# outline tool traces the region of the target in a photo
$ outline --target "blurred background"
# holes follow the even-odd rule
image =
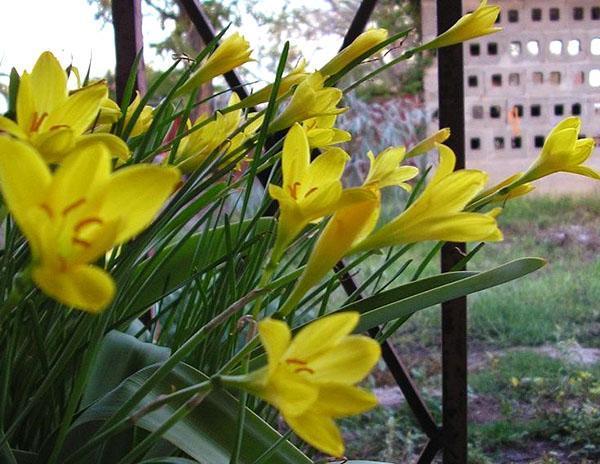
[[[475,295],[469,299],[469,362],[470,460],[474,463],[600,463],[600,189],[590,179],[564,174],[541,183],[533,195],[508,203],[500,219],[506,241],[482,250],[468,266],[483,269],[522,256],[543,256],[550,262],[545,269],[522,280]],[[503,9],[499,22],[504,32],[465,44],[465,96],[468,167],[487,169],[495,181],[525,169],[542,147],[545,135],[562,118],[573,115],[583,118],[582,136],[600,138],[600,2],[589,0],[495,0]],[[0,112],[5,111],[9,69],[30,69],[40,52],[51,49],[65,65],[71,63],[94,77],[114,82],[114,41],[109,0],[3,1],[0,29]],[[285,40],[292,40],[289,68],[306,58],[310,69],[316,69],[336,53],[359,2],[355,0],[226,0],[201,2],[218,30],[231,23],[231,29],[242,32],[253,45],[255,61],[240,71],[244,81],[257,88],[272,79],[279,51]],[[342,128],[352,131],[354,140],[346,146],[353,159],[346,181],[355,183],[367,172],[366,151],[378,152],[391,145],[410,146],[437,128],[437,73],[434,54],[417,56],[372,80],[347,97],[353,109],[339,119]],[[390,376],[383,368],[370,380],[383,404],[373,412],[344,423],[352,455],[392,462],[413,462],[425,440]],[[146,67],[149,83],[172,62],[174,54],[194,56],[204,45],[176,1],[142,0]],[[432,409],[439,414],[440,388],[440,316],[435,307],[414,316],[393,339]],[[435,30],[435,2],[431,0],[380,0],[370,25],[395,32],[408,27],[413,29],[405,44],[377,59],[385,62],[400,53],[404,45],[433,37]],[[421,271],[415,268],[430,249],[424,246],[411,250],[413,261],[401,273],[404,280]],[[386,194],[386,215],[403,206],[402,192]],[[356,279],[366,279],[371,266],[379,266],[386,256],[375,257],[357,271]],[[423,272],[427,275],[439,271],[435,259]],[[361,74],[381,62],[366,63],[355,72]],[[596,148],[591,165],[600,167],[600,154]],[[465,12],[476,8],[478,1],[465,1]],[[218,78],[212,84],[217,90],[226,86]],[[399,269],[388,269],[389,277],[399,275]],[[417,161],[425,166],[427,157]]]

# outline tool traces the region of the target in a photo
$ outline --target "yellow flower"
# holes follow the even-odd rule
[[[382,29],[373,29],[366,31],[361,34],[348,46],[342,50],[319,70],[321,74],[328,76],[334,75],[340,71],[346,66],[373,48],[385,41],[388,37],[388,30]]]
[[[416,145],[407,153],[405,157],[409,158],[421,155],[426,153],[436,148],[437,144],[441,144],[447,140],[451,134],[450,129],[448,128],[443,128],[420,142]]]
[[[226,73],[247,62],[251,61],[251,56],[252,51],[248,42],[243,36],[238,33],[234,33],[223,41],[208,58],[189,78],[175,94],[179,96],[192,91],[198,88],[203,84],[211,80],[215,77]]]
[[[355,312],[345,312],[324,317],[306,326],[292,339],[291,331],[285,322],[267,318],[258,323],[260,338],[267,354],[267,366],[243,376],[222,378],[224,384],[244,389],[268,402],[278,409],[287,423],[300,438],[324,453],[338,457],[344,455],[344,441],[334,419],[351,416],[368,411],[377,405],[377,398],[372,393],[354,385],[365,378],[380,358],[380,345],[371,338],[360,335],[350,335],[359,321],[359,314]]]
[[[0,136],[0,188],[9,210],[29,242],[33,259],[32,280],[47,294],[65,305],[93,312],[100,311],[111,302],[115,291],[114,281],[106,271],[92,264],[112,248],[130,239],[147,227],[179,182],[180,174],[176,168],[147,165],[138,165],[122,169],[111,175],[111,158],[104,144],[92,145],[73,151],[53,174],[35,150],[25,143]]]
[[[152,122],[153,116],[153,108],[146,104],[141,111],[138,118],[135,122],[133,127],[129,135],[131,137],[135,137],[144,133],[148,130]],[[131,120],[133,114],[137,109],[140,104],[140,94],[136,90],[136,96],[132,103],[128,107],[125,117],[123,127],[126,128]]]
[[[463,16],[449,29],[431,41],[417,48],[415,51],[445,47],[466,41],[474,38],[491,34],[503,30],[499,27],[493,27],[500,12],[500,7],[493,5],[487,6],[487,0],[483,0],[476,10]]]
[[[277,97],[280,97],[289,91],[292,87],[297,85],[310,75],[305,70],[307,64],[305,60],[302,59],[297,66],[284,77],[281,80],[279,85]],[[268,101],[272,92],[273,84],[269,84],[245,98],[237,107],[241,108],[245,108],[257,105]]]
[[[105,83],[99,82],[77,90],[69,95],[67,88],[67,75],[56,58],[49,52],[44,52],[39,57],[31,73],[24,72],[20,80],[17,98],[17,123],[0,115],[0,133],[5,132],[18,139],[28,142],[36,148],[48,163],[58,163],[89,135],[84,134],[97,118],[99,110],[108,93]],[[114,155],[121,155],[126,148],[122,141],[114,140],[109,142],[112,147],[118,146],[120,151]],[[96,140],[117,139],[111,135],[96,136]]]
[[[110,130],[110,126],[118,121],[122,114],[121,109],[117,103],[107,96],[103,100],[100,107],[100,111],[97,119],[96,124],[95,130]]]
[[[283,111],[271,124],[269,128],[270,132],[276,132],[292,126],[295,122],[301,122],[314,117],[336,115],[346,111],[346,108],[336,108],[336,106],[341,99],[343,94],[340,89],[323,87],[324,79],[322,75],[318,72],[312,74],[301,82],[298,85],[287,106]]]
[[[176,161],[179,167],[185,172],[191,172],[198,168],[207,158],[207,157],[226,142],[230,136],[238,127],[241,119],[242,110],[236,110],[224,114],[217,112],[214,120],[205,124],[204,126],[192,132],[188,135],[182,138],[176,152]],[[233,105],[239,102],[239,97],[233,92],[229,101],[229,106]],[[204,115],[197,119],[194,125],[203,124],[208,118]],[[235,144],[240,144],[244,141],[237,138]],[[232,146],[227,146],[227,151]]]
[[[119,106],[111,98],[106,98],[102,104],[96,127],[93,131],[110,131],[112,125],[118,121],[122,114]],[[144,133],[148,130],[152,122],[153,116],[153,108],[147,104],[141,111],[128,137],[135,137]],[[137,90],[136,95],[134,99],[127,109],[123,124],[123,128],[127,127],[134,113],[140,104],[141,99],[140,94]]]
[[[295,124],[290,130],[284,141],[282,157],[283,186],[269,185],[269,193],[273,199],[278,200],[280,211],[276,241],[272,255],[271,262],[277,262],[288,244],[310,223],[332,213],[338,206],[342,190],[341,178],[348,156],[344,151],[338,148],[332,148],[320,155],[311,163],[308,141],[305,133],[299,124]]]
[[[416,201],[397,217],[371,234],[353,248],[353,252],[362,251],[400,244],[406,244],[429,240],[454,241],[497,241],[502,239],[502,235],[496,224],[495,216],[497,211],[485,214],[462,212],[466,205],[483,189],[488,177],[485,172],[474,170],[460,170],[453,173],[456,158],[451,149],[443,145],[438,145],[440,156],[440,164],[433,178]]]
[[[302,125],[307,135],[310,148],[323,148],[352,140],[349,132],[333,127],[337,118],[336,114],[331,116],[322,116],[309,119],[304,121]]]
[[[405,156],[405,147],[390,147],[375,157],[371,151],[367,155],[370,161],[370,168],[366,178],[363,184],[364,187],[369,187],[378,190],[385,187],[392,186],[398,186],[407,191],[411,191],[411,186],[405,182],[415,177],[419,172],[418,168],[411,166],[399,166]]]
[[[351,249],[355,244],[359,243],[369,235],[375,227],[379,218],[381,206],[381,196],[380,189],[390,186],[398,186],[408,191],[411,187],[405,182],[418,174],[418,168],[410,166],[399,166],[404,157],[404,147],[392,147],[385,150],[375,158],[371,152],[367,153],[371,163],[369,171],[362,187],[343,190],[342,195],[341,206],[336,211],[319,237],[310,256],[305,269],[293,290],[281,309],[283,315],[289,314],[297,303],[308,290],[319,282]]]
[[[549,134],[539,156],[524,175],[515,182],[519,184],[532,181],[556,172],[566,172],[578,174],[600,180],[600,173],[591,167],[582,165],[591,155],[595,146],[594,140],[590,138],[578,139],[581,125],[581,120],[577,117],[569,117],[557,124]]]

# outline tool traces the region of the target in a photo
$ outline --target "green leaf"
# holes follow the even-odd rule
[[[113,330],[106,335],[102,343],[82,399],[82,407],[84,408],[118,386],[126,378],[145,367],[166,360],[171,353],[171,349],[148,343],[142,342],[133,336]]]
[[[359,324],[355,331],[361,332],[396,319],[408,316],[419,310],[447,301],[470,294],[511,281],[530,273],[544,266],[547,262],[540,258],[522,258],[505,264],[490,270],[439,286],[390,303],[390,296],[387,294],[395,290],[371,297],[371,304],[365,305],[358,302],[341,309],[348,310],[350,306],[355,310],[361,310],[362,314]],[[379,307],[372,309],[374,305]],[[420,280],[412,283],[417,284]]]
[[[214,391],[185,418],[166,431],[162,438],[202,464],[228,464],[236,437],[236,426],[239,404],[237,400],[226,392]],[[143,369],[129,377],[116,388],[90,407],[80,415],[70,432],[67,443],[71,451],[76,450],[88,441],[91,436],[90,431],[114,414],[122,404],[134,394],[138,387],[146,381],[160,365],[154,365]],[[244,430],[243,443],[239,462],[250,464],[280,438],[280,434],[250,410],[247,410]],[[189,365],[180,363],[163,379],[155,385],[152,390],[138,406],[141,408],[163,395],[207,381],[208,377]],[[173,402],[142,417],[136,422],[137,426],[148,431],[154,431],[164,423],[183,402]],[[287,441],[280,445],[271,457],[270,464],[312,464],[312,461]]]
[[[135,272],[136,276],[143,272],[152,276],[143,284],[144,288],[139,299],[135,303],[135,308],[143,308],[149,306],[186,283],[193,277],[195,273],[218,263],[226,258],[228,253],[225,238],[225,227],[221,226],[202,233],[194,234],[184,241],[168,246],[158,255],[138,265]],[[275,221],[273,218],[262,218],[257,221],[252,235],[268,234],[273,229]],[[228,224],[231,235],[238,236],[245,231],[252,221],[248,220],[241,223]],[[199,249],[199,244],[210,243],[210,247]],[[189,264],[193,262],[193,267]]]

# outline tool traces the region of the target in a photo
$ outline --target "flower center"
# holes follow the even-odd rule
[[[86,203],[86,198],[80,198],[63,208],[58,219],[59,234],[66,232],[70,238],[70,242],[75,245],[85,248],[89,248],[91,244],[90,240],[81,236],[89,226],[100,226],[104,223],[102,219],[96,216],[89,216],[82,218],[74,223],[70,221],[66,223],[66,219],[75,211]],[[54,221],[56,217],[52,208],[46,202],[40,205],[51,221]]]

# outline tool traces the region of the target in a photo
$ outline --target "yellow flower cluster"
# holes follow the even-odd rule
[[[29,243],[32,255],[31,278],[41,290],[65,305],[92,312],[103,310],[114,298],[115,285],[109,273],[96,263],[112,248],[130,239],[146,228],[171,194],[180,180],[177,168],[142,164],[124,168],[112,174],[111,157],[127,159],[129,151],[125,142],[112,134],[91,132],[96,122],[109,125],[120,117],[118,106],[108,98],[106,83],[98,82],[69,93],[67,89],[67,75],[53,55],[46,51],[38,59],[31,74],[24,72],[21,78],[17,99],[16,122],[0,116],[0,188],[4,201]],[[151,113],[144,108],[132,131],[132,135],[140,134],[149,124]],[[125,121],[139,104],[139,95],[128,109]]]

